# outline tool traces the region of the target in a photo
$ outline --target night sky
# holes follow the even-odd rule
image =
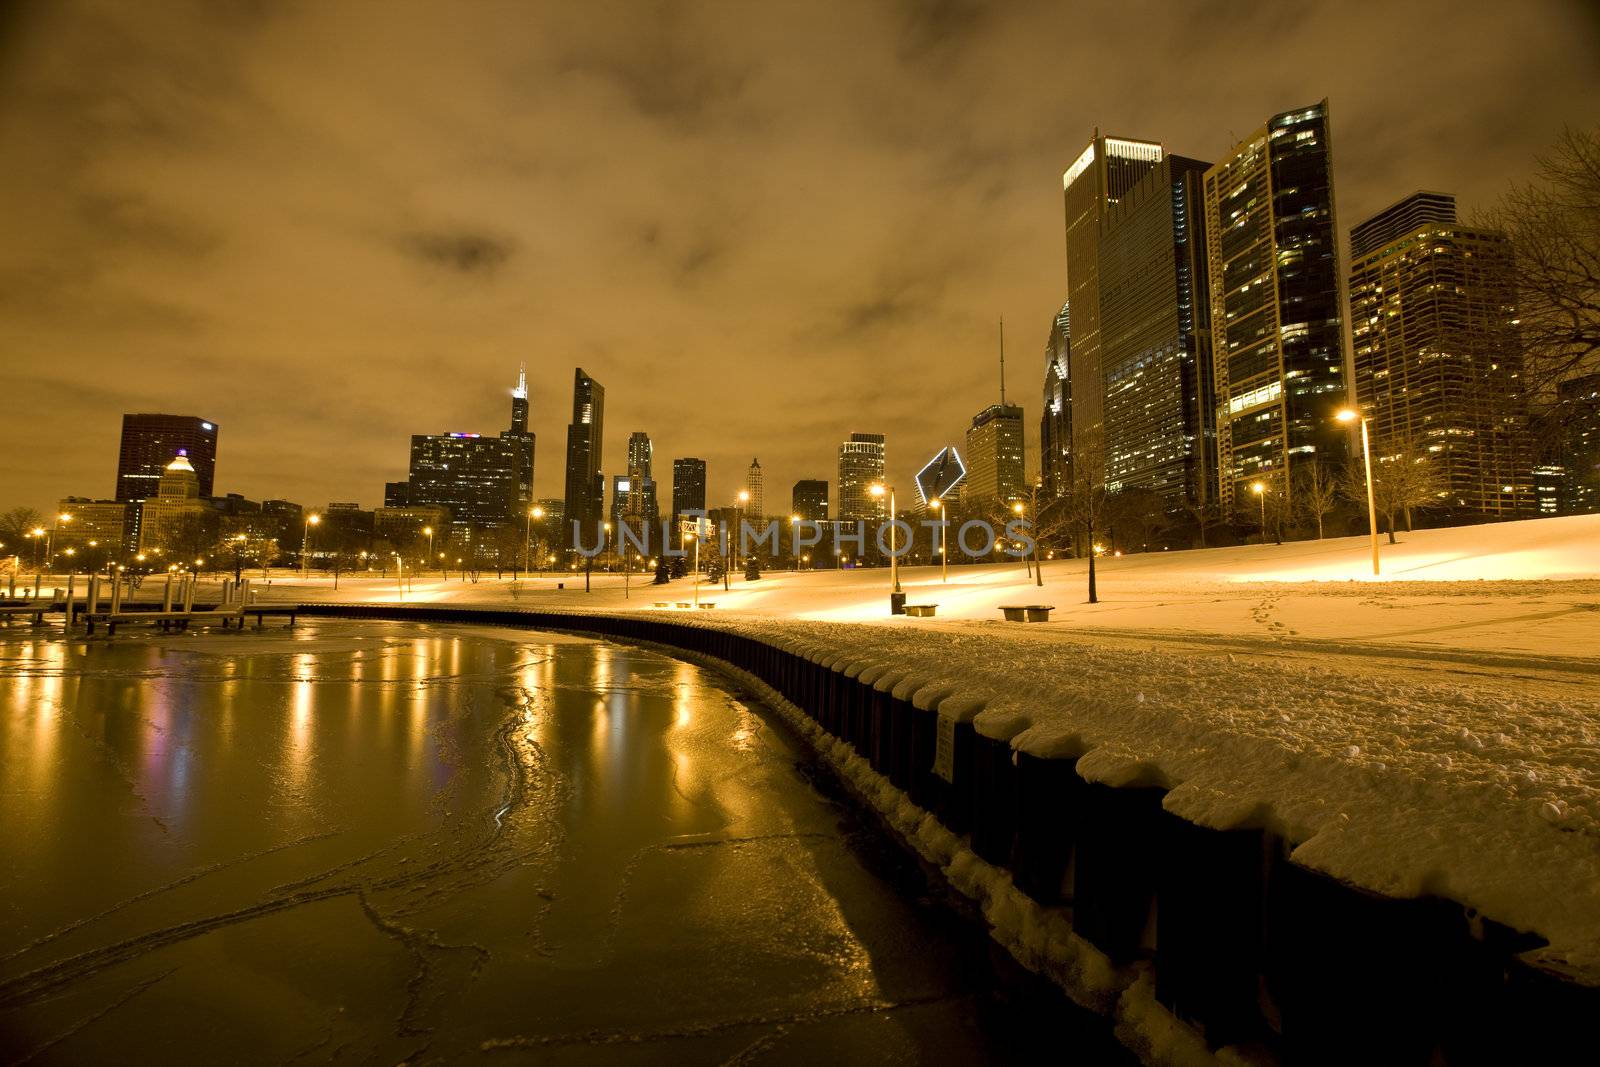
[[[888,434],[891,477],[909,492],[912,472],[998,394],[996,318],[1005,315],[1010,397],[1024,404],[1035,468],[1043,344],[1065,291],[1060,175],[1096,127],[1209,161],[1278,111],[1330,97],[1340,230],[1417,187],[1456,193],[1469,214],[1531,168],[1563,126],[1600,122],[1600,25],[1586,3],[1094,4],[832,3],[602,4],[156,2],[0,6],[0,398],[0,507],[112,494],[120,414],[138,409],[200,415],[221,423],[217,493],[380,505],[384,480],[404,477],[410,433],[504,429],[518,361],[529,362],[539,496],[560,496],[573,367],[580,364],[607,387],[605,471],[618,471],[631,430],[651,433],[665,502],[674,455],[709,460],[712,505],[727,501],[753,455],[765,466],[769,511],[783,512],[796,478],[836,478],[837,443],[854,430]]]

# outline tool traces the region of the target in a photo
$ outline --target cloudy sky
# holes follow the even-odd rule
[[[1564,125],[1600,122],[1600,25],[1586,3],[967,3],[924,0],[780,3],[488,3],[53,0],[0,6],[0,219],[0,507],[112,494],[120,413],[143,409],[198,414],[221,424],[217,492],[381,504],[382,482],[404,475],[410,433],[502,429],[518,361],[529,363],[541,496],[559,496],[573,366],[582,365],[607,387],[606,470],[617,469],[630,430],[651,433],[663,482],[678,454],[710,461],[713,504],[727,500],[752,456],[761,458],[774,511],[798,477],[835,478],[836,443],[853,430],[885,432],[898,484],[997,395],[996,320],[1005,315],[1010,393],[1026,406],[1033,467],[1043,342],[1065,289],[1060,174],[1097,127],[1212,160],[1275,112],[1330,97],[1341,227],[1421,186],[1455,192],[1470,211],[1522,176]]]

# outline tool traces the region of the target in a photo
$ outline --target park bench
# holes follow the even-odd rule
[[[1047,622],[1054,606],[1046,605],[1012,605],[1000,607],[1006,621],[1013,622]]]
[[[936,613],[937,604],[908,604],[904,606],[904,612],[907,616],[916,617],[933,617]]]

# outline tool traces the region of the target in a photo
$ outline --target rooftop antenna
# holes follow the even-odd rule
[[[1000,401],[1002,408],[1005,404],[1005,371],[1003,315],[1001,315],[999,325],[1000,361]]]

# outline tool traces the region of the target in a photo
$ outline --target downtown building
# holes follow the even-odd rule
[[[829,517],[829,484],[826,480],[804,479],[793,484],[791,496],[791,514],[803,521],[824,523]]]
[[[525,365],[513,390],[510,428],[495,437],[463,432],[411,436],[408,480],[385,483],[384,502],[385,509],[444,508],[449,514],[451,524],[462,532],[473,528],[486,529],[509,525],[524,515],[531,502],[535,439],[529,430]]]
[[[1054,499],[1071,489],[1072,458],[1070,361],[1070,304],[1064,304],[1053,320],[1045,351],[1045,372],[1040,433],[1041,487],[1047,499]]]
[[[1101,247],[1111,208],[1163,159],[1160,143],[1102,136],[1097,129],[1090,142],[1063,175],[1068,300],[1071,311],[1066,343],[1068,391],[1062,398],[1070,405],[1067,421],[1075,450],[1085,448],[1085,441],[1096,441],[1104,425],[1105,377],[1102,361],[1102,308]],[[969,468],[975,464],[969,445]]]
[[[1009,504],[1028,496],[1028,488],[1025,470],[1023,408],[1001,401],[984,409],[974,416],[966,433],[965,479],[962,483],[962,500],[970,506],[979,507],[994,503]]]
[[[1556,479],[1555,512],[1564,515],[1600,513],[1600,372],[1567,379],[1558,384],[1554,420],[1558,432],[1559,474]]]
[[[196,476],[200,497],[209,497],[213,494],[218,431],[216,423],[195,416],[139,413],[123,415],[116,482],[115,499],[127,502],[143,500],[157,496],[160,481],[168,466],[180,454],[185,455]]]
[[[165,553],[170,560],[211,544],[218,526],[218,515],[202,498],[198,474],[186,455],[181,452],[163,470],[155,494],[137,505],[140,512],[137,552],[149,554]]]
[[[1260,480],[1274,493],[1287,490],[1299,464],[1317,460],[1340,465],[1348,455],[1349,435],[1335,415],[1347,403],[1348,383],[1343,340],[1328,105],[1327,101],[1274,116],[1207,171],[1204,178],[1205,235],[1210,291],[1213,374],[1217,412],[1218,497],[1224,513],[1249,504],[1252,484]]]
[[[754,458],[746,473],[745,491],[748,498],[745,504],[746,514],[753,520],[760,520],[765,518],[764,477],[758,459]]]
[[[1105,482],[1107,490],[1145,489],[1160,495],[1169,512],[1214,501],[1217,493],[1215,411],[1202,179],[1211,164],[1168,154],[1106,208],[1098,256],[1100,304],[1100,354]]]
[[[703,459],[691,457],[674,458],[673,467],[672,510],[671,514],[673,537],[678,538],[680,525],[685,515],[702,514],[706,511],[707,465]]]
[[[1528,411],[1522,376],[1522,353],[1515,323],[1516,286],[1512,246],[1502,233],[1459,224],[1453,196],[1419,191],[1352,228],[1349,285],[1355,402],[1368,421],[1374,461],[1406,454],[1427,455],[1442,479],[1441,505],[1461,511],[1508,518],[1537,512]]]
[[[879,522],[887,516],[888,501],[881,497],[874,497],[870,491],[872,486],[883,482],[885,473],[886,443],[884,435],[872,433],[852,433],[849,439],[840,445],[838,456],[838,482],[837,519],[850,522],[858,521]]]
[[[604,505],[604,479],[602,471],[604,388],[581,368],[575,368],[572,413],[568,428],[565,474],[564,515],[561,542],[571,547],[574,524],[582,524],[584,529],[597,528],[602,518]]]

